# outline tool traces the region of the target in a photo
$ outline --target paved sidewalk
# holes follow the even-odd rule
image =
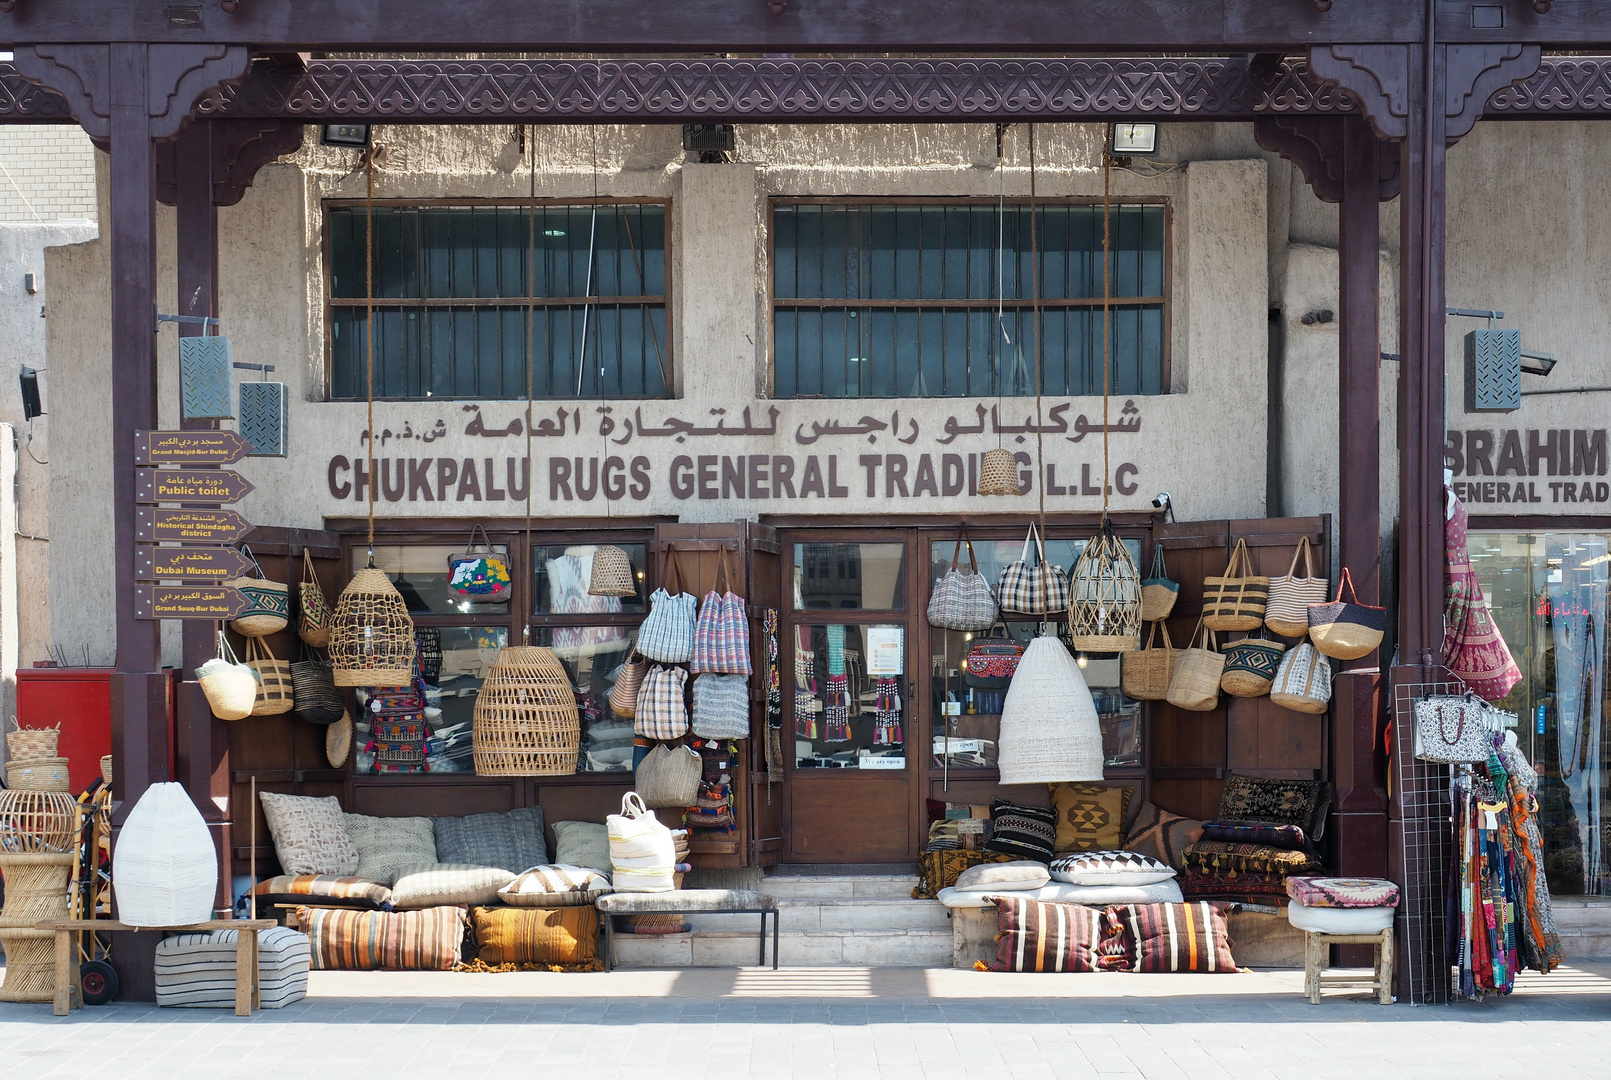
[[[736,1080],[744,1077],[813,1080],[1020,1080],[1099,1076],[1215,1080],[1353,1080],[1406,1077],[1424,1080],[1524,1073],[1549,1080],[1611,1076],[1611,964],[1581,964],[1547,976],[1524,976],[1514,997],[1442,1007],[1381,1006],[1339,991],[1318,1008],[1301,999],[1301,971],[1261,971],[1231,975],[1018,975],[918,969],[709,969],[585,974],[313,973],[310,998],[286,1009],[239,1019],[229,1012],[114,1005],[55,1018],[46,1006],[0,1005],[0,1077],[33,1080],[86,1077],[230,1080],[419,1080],[565,1076],[579,1079]]]

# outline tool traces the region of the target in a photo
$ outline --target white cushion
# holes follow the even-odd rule
[[[498,896],[508,905],[545,908],[590,905],[599,897],[612,891],[610,879],[598,871],[585,867],[563,864],[547,864],[526,870],[498,891]]]
[[[400,869],[392,888],[391,905],[398,911],[460,904],[485,905],[496,903],[500,889],[515,879],[515,874],[501,868],[476,866],[467,864],[423,864]]]
[[[1353,908],[1310,907],[1292,900],[1288,905],[1287,913],[1290,924],[1302,930],[1333,934],[1363,934],[1378,933],[1393,925],[1396,908],[1390,907]]]
[[[1000,863],[989,863],[977,865],[964,870],[958,877],[953,887],[960,892],[973,892],[984,890],[1000,892],[1032,890],[1045,885],[1050,879],[1049,871],[1043,863],[1025,860]]]
[[[1140,886],[1085,886],[1054,882],[1034,890],[1018,891],[999,889],[987,892],[961,892],[953,888],[942,889],[936,899],[949,908],[986,908],[995,906],[995,895],[1009,891],[1016,897],[1041,901],[1077,903],[1092,906],[1138,903],[1182,903],[1183,898],[1177,883],[1171,880]]]
[[[1077,885],[1140,886],[1166,881],[1176,876],[1176,870],[1171,866],[1143,853],[1120,850],[1106,850],[1072,853],[1056,857],[1049,866],[1052,880]]]

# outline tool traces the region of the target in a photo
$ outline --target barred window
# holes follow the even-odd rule
[[[614,202],[601,204],[431,205],[376,204],[373,213],[374,395],[379,398],[526,398],[529,349],[533,398],[665,397],[671,384],[666,326],[666,216],[664,203]],[[366,398],[366,211],[363,202],[328,203],[327,284],[331,399]]]
[[[779,199],[772,206],[772,328],[775,397],[943,397],[1035,394],[1034,289],[1029,206],[1026,201],[921,201],[862,203]],[[1099,394],[1103,391],[1102,274],[1103,215],[1100,205],[1042,202],[1034,211],[1040,280],[1042,382],[1045,394]],[[1111,392],[1132,395],[1167,393],[1168,214],[1165,204],[1123,204],[1110,208]]]

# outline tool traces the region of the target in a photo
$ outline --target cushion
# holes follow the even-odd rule
[[[389,904],[392,892],[387,886],[361,878],[332,875],[280,875],[259,883],[250,890],[258,899],[260,909],[277,904],[307,904],[314,900],[318,906],[341,907],[374,910]]]
[[[1045,864],[1028,860],[976,865],[965,870],[956,879],[953,888],[961,892],[989,891],[1006,892],[1037,889],[1049,882],[1050,876]]]
[[[774,899],[757,891],[738,889],[692,889],[667,892],[617,892],[602,896],[595,902],[598,911],[618,914],[701,911],[739,911],[774,910],[776,906]]]
[[[1120,848],[1124,841],[1124,823],[1134,788],[1065,783],[1049,785],[1056,826],[1055,852],[1108,850]]]
[[[345,818],[348,831],[359,854],[359,862],[355,875],[391,885],[401,869],[438,863],[431,820],[423,817],[402,817],[392,818],[347,814]]]
[[[1055,849],[1056,817],[1051,809],[998,801],[992,806],[991,834],[985,845],[985,851],[1010,856],[1015,859],[1030,859],[1045,863],[1049,862]]]
[[[440,862],[500,868],[514,874],[548,862],[543,811],[540,807],[522,807],[503,813],[485,813],[460,817],[444,817],[432,819],[436,857]]]
[[[498,890],[498,896],[506,904],[525,907],[548,908],[593,904],[596,899],[612,890],[609,878],[594,869],[562,864],[547,864],[528,869]]]
[[[299,926],[309,936],[313,970],[450,970],[458,962],[467,924],[466,910],[455,905],[400,912],[362,911],[302,907],[296,910]]]
[[[573,905],[554,909],[494,907],[475,907],[472,918],[479,959],[485,964],[496,967],[504,964],[587,965],[598,962],[597,938],[599,929],[598,914],[593,907]]]
[[[1185,855],[1188,869],[1201,869],[1213,871],[1276,873],[1284,875],[1301,874],[1321,868],[1319,861],[1307,853],[1257,844],[1242,844],[1219,841],[1202,840],[1190,846]]]
[[[1279,873],[1265,873],[1205,870],[1188,868],[1177,879],[1182,893],[1188,900],[1209,899],[1258,904],[1279,907],[1286,899],[1286,875]]]
[[[913,899],[933,899],[944,889],[952,887],[960,873],[969,867],[981,864],[1013,861],[1013,856],[982,851],[964,850],[943,850],[922,853],[918,860],[918,881],[911,894]]]
[[[1086,852],[1056,857],[1051,865],[1051,876],[1053,880],[1079,885],[1147,885],[1173,878],[1178,872],[1171,866],[1142,853],[1119,850]]]
[[[611,876],[613,869],[610,853],[607,827],[600,823],[572,821],[560,821],[553,824],[555,836],[555,849],[552,857],[554,863],[584,867],[599,871],[607,877]]]
[[[426,864],[402,869],[393,885],[391,903],[395,911],[460,904],[488,904],[497,902],[499,889],[511,882],[516,875],[500,868],[462,864]]]
[[[1223,905],[1205,902],[1121,905],[1113,909],[1114,916],[1122,922],[1129,938],[1132,958],[1131,970],[1139,972],[1236,972],[1238,968],[1231,952]]]
[[[289,875],[355,875],[360,862],[359,855],[344,819],[339,800],[334,796],[318,798],[259,792],[259,798],[282,870]]]
[[[1124,849],[1150,856],[1179,870],[1184,868],[1184,850],[1200,839],[1204,823],[1163,810],[1148,801],[1143,804],[1123,845]]]
[[[239,930],[230,929],[172,935],[156,943],[155,982],[158,1006],[170,1007],[234,1008],[236,989],[236,948]],[[305,934],[280,926],[257,932],[260,1008],[276,1010],[305,997],[310,963],[310,941]]]
[[[1288,780],[1250,777],[1232,773],[1226,778],[1217,819],[1295,825],[1304,829],[1312,839],[1320,838],[1329,801],[1328,786],[1321,780]]]
[[[1335,934],[1361,934],[1378,933],[1393,925],[1396,909],[1390,906],[1380,907],[1310,907],[1295,901],[1287,906],[1288,919],[1292,926],[1307,931]]]
[[[1095,906],[1135,903],[1182,903],[1183,895],[1178,884],[1171,880],[1147,885],[1133,886],[1091,885],[1077,885],[1053,881],[1038,889],[1008,893],[962,892],[952,888],[942,890],[936,899],[949,908],[988,908],[996,905],[998,898],[1005,896],[1050,902],[1077,903]]]
[[[1359,908],[1394,907],[1398,901],[1399,887],[1389,880],[1369,878],[1313,877],[1296,876],[1286,879],[1286,893],[1294,901],[1312,907]]]
[[[1202,840],[1256,844],[1315,854],[1315,850],[1304,829],[1298,825],[1270,824],[1257,822],[1212,820],[1203,824]]]
[[[1002,897],[998,906],[998,957],[988,966],[994,971],[1081,972],[1124,969],[1128,962],[1123,926],[1110,918],[1105,908],[1037,901],[1010,894]]]

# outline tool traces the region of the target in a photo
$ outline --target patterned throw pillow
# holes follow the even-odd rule
[[[1201,838],[1204,823],[1162,810],[1150,802],[1143,803],[1123,846],[1125,850],[1147,855],[1178,870],[1185,869],[1184,854],[1186,848]]]
[[[1321,837],[1325,814],[1329,800],[1326,782],[1318,780],[1290,780],[1261,778],[1232,774],[1226,778],[1217,820],[1246,821],[1274,824],[1295,825],[1304,829],[1312,839]]]
[[[985,842],[985,851],[1047,863],[1053,855],[1057,824],[1052,810],[1044,807],[1025,806],[999,801],[993,804],[991,837]]]
[[[391,885],[403,868],[438,863],[431,820],[423,817],[382,818],[348,813],[345,817],[346,826],[360,857],[355,875]]]
[[[483,904],[496,903],[500,889],[514,879],[515,875],[501,868],[461,864],[428,864],[400,869],[392,889],[392,905],[395,911],[461,904]]]
[[[1049,785],[1051,799],[1056,821],[1055,851],[1060,853],[1117,849],[1123,844],[1127,809],[1135,788],[1066,783]]]
[[[608,828],[602,823],[571,821],[554,822],[555,850],[552,857],[554,863],[584,867],[596,870],[608,877],[613,874],[613,864],[610,856]]]
[[[298,926],[310,937],[313,970],[451,970],[458,961],[467,923],[466,909],[446,906],[403,912],[361,911],[303,907],[297,909]]]
[[[498,895],[505,904],[524,907],[551,908],[592,904],[598,897],[613,891],[609,878],[593,869],[565,864],[538,865],[522,873],[498,891]]]
[[[278,904],[306,904],[315,899],[320,906],[353,908],[363,910],[377,910],[391,901],[391,890],[385,886],[362,878],[331,875],[280,875],[258,883],[251,891],[258,901],[259,910]]]
[[[1204,823],[1201,840],[1220,841],[1231,843],[1264,845],[1315,855],[1315,850],[1302,827],[1295,825],[1280,825],[1255,822],[1214,820]]]
[[[1082,972],[1124,969],[1129,965],[1124,926],[1111,918],[1107,909],[1082,905],[1035,901],[1007,894],[998,899],[998,952],[991,971]]]
[[[1096,851],[1060,856],[1051,863],[1051,875],[1054,880],[1079,885],[1136,886],[1152,884],[1174,878],[1177,872],[1172,866],[1145,854],[1120,850],[1110,851]]]
[[[1188,870],[1221,871],[1235,873],[1249,872],[1294,875],[1320,869],[1320,863],[1307,853],[1256,844],[1247,844],[1202,840],[1190,846],[1184,855]]]
[[[992,891],[1012,892],[1038,889],[1048,883],[1050,878],[1045,864],[1037,861],[1026,860],[973,866],[960,873],[952,887],[961,892]]]
[[[283,795],[260,791],[259,796],[264,814],[282,870],[287,875],[355,875],[360,863],[359,854],[345,822],[339,801],[335,796],[319,798]]]
[[[1224,911],[1221,905],[1210,902],[1192,902],[1179,904],[1124,905],[1111,909],[1112,916],[1122,924],[1128,935],[1133,958],[1132,971],[1153,973],[1191,971],[1204,972],[1236,972],[1238,968],[1231,951]]]
[[[597,966],[598,913],[592,906],[568,906],[555,909],[477,907],[473,909],[473,924],[479,959],[484,963],[494,967],[504,964],[576,965]]]
[[[523,807],[501,813],[487,813],[458,817],[441,817],[432,819],[436,855],[441,862],[500,868],[514,874],[549,861],[544,832],[544,816],[541,807]]]
[[[1399,890],[1396,884],[1386,879],[1294,876],[1286,879],[1286,894],[1293,900],[1308,907],[1359,908],[1391,907],[1397,905]]]
[[[1278,873],[1215,871],[1188,869],[1178,879],[1181,891],[1187,900],[1213,900],[1256,904],[1278,908],[1286,896],[1285,876]]]

